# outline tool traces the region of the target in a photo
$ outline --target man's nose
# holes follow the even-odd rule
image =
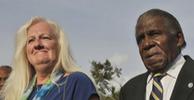
[[[143,50],[148,50],[155,46],[155,44],[153,40],[154,39],[152,39],[148,36],[146,36],[144,40],[143,46]]]

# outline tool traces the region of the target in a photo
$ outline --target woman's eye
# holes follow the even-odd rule
[[[50,40],[51,38],[47,36],[41,38],[46,39]]]
[[[29,43],[30,43],[34,40],[32,39],[30,39],[26,42]]]

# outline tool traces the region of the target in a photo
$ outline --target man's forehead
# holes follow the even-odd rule
[[[150,30],[159,29],[163,27],[164,27],[165,23],[164,23],[163,19],[156,18],[150,19],[152,18],[149,19],[145,20],[147,19],[142,20],[137,23],[136,30],[137,32],[147,30],[149,30],[152,29]]]
[[[160,23],[165,21],[165,18],[161,16],[148,16],[140,18],[137,25],[139,25],[147,23],[151,23],[155,22],[156,23],[160,22]]]

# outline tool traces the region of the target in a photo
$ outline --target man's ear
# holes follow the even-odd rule
[[[181,48],[185,46],[185,40],[183,34],[184,33],[179,32],[179,34],[178,32],[176,36],[177,38],[177,47]]]

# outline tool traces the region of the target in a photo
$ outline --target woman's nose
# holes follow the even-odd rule
[[[36,42],[34,46],[34,50],[35,49],[39,50],[44,48],[44,46],[41,41],[42,40],[38,40],[34,41]]]

